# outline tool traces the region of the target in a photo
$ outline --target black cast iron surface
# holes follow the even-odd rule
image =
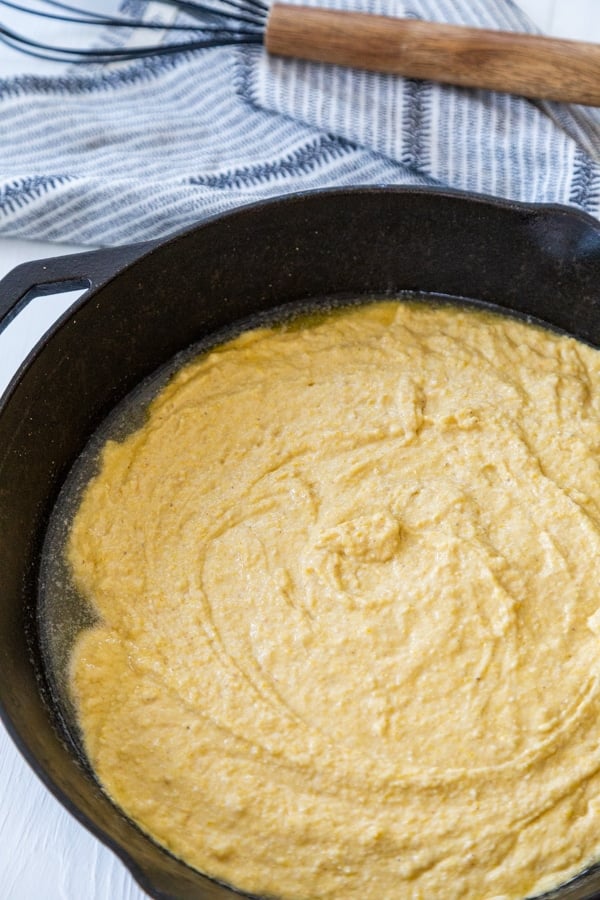
[[[0,284],[0,330],[33,295],[87,285],[90,289],[48,333],[16,375],[0,406],[0,712],[14,739],[39,776],[73,814],[122,857],[142,886],[156,898],[215,900],[240,895],[196,873],[152,843],[111,805],[63,737],[60,714],[47,690],[36,633],[36,590],[40,550],[48,517],[66,473],[101,420],[128,391],[182,349],[238,319],[293,301],[329,296],[394,295],[401,291],[429,292],[488,303],[535,317],[600,347],[600,224],[578,212],[556,207],[534,207],[446,192],[412,189],[368,188],[310,193],[254,205],[212,220],[165,241],[57,258],[19,267]],[[600,873],[597,869],[551,896],[581,900],[600,897]]]

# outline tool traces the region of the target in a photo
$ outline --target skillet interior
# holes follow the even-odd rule
[[[94,293],[86,295],[38,347],[0,409],[0,568],[3,594],[0,609],[1,702],[8,727],[32,765],[65,805],[123,857],[141,883],[156,897],[211,898],[237,896],[231,890],[198,875],[154,845],[112,807],[66,742],[60,713],[48,690],[36,627],[37,583],[41,545],[48,517],[66,473],[99,422],[126,393],[180,350],[234,321],[285,303],[321,296],[395,295],[401,291],[437,293],[489,303],[541,320],[600,347],[600,227],[589,218],[567,210],[534,208],[443,193],[397,189],[361,189],[304,195],[251,207],[212,221],[161,244]],[[583,899],[598,896],[600,875],[597,871],[561,890],[560,896]]]

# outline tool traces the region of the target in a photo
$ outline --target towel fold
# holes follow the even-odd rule
[[[259,46],[237,46],[93,67],[57,67],[56,74],[26,74],[0,79],[0,234],[90,245],[110,245],[163,236],[218,211],[282,193],[353,184],[398,184],[446,186],[526,201],[570,204],[600,218],[600,112],[586,108],[531,101],[513,96],[271,57]],[[383,14],[518,31],[536,30],[511,0],[304,0],[304,4],[333,6]],[[123,4],[123,12],[174,18],[171,8],[157,3],[129,2]],[[135,32],[106,28],[98,40],[124,46],[141,39]]]

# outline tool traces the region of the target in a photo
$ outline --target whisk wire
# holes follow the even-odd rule
[[[132,28],[139,28],[164,31],[165,25],[158,22],[146,22],[141,20],[110,16],[100,16],[93,13],[94,18],[86,18],[88,12],[81,10],[81,15],[67,16],[59,13],[37,10],[32,10],[10,0],[0,0],[0,5],[22,12],[49,19],[77,24]],[[169,31],[188,32],[198,33],[199,25],[173,24],[167,25]],[[68,7],[63,4],[52,3],[51,5],[77,12],[76,8]],[[202,31],[206,31],[211,26],[202,26]],[[257,27],[260,27],[257,20]]]
[[[209,6],[201,3],[182,2],[178,0],[174,2],[167,0],[161,0],[197,18],[201,19],[206,16],[213,17],[220,17],[234,22],[265,26],[268,9],[264,13],[254,12],[253,10],[245,11],[245,2],[243,6],[235,0],[217,0]]]
[[[0,5],[25,14],[68,23],[95,26],[194,33],[197,37],[182,41],[171,41],[144,46],[126,47],[89,48],[52,45],[18,33],[0,23],[0,42],[33,57],[60,62],[99,63],[130,60],[142,57],[160,56],[236,44],[262,44],[269,7],[261,0],[215,0],[210,6],[190,0],[158,0],[165,5],[174,7],[197,20],[197,24],[165,24],[132,17],[99,14],[56,0],[43,0],[47,9],[34,9],[12,0],[0,0]]]
[[[202,49],[241,44],[257,44],[262,42],[261,36],[257,34],[241,33],[237,35],[232,33],[214,32],[211,37],[203,37],[199,40],[144,47],[99,49],[83,49],[59,48],[32,40],[16,33],[4,26],[0,26],[0,40],[27,55],[45,60],[75,63],[126,61],[147,57],[169,55]]]
[[[262,19],[266,19],[269,11],[269,5],[262,0],[217,0],[218,6],[228,7],[236,14],[243,12],[249,12],[254,10],[259,14]],[[208,8],[195,0],[158,0],[163,4],[174,7],[195,16],[196,12],[203,12]],[[213,5],[208,9],[213,10]]]
[[[114,20],[116,17],[109,14],[102,14],[87,10],[64,3],[59,0],[40,0],[48,7],[74,13],[81,17],[85,16],[89,20],[91,24],[97,22],[102,24],[108,20]],[[1,5],[12,8],[43,17],[52,17],[51,13],[40,10],[22,6],[8,0],[2,0]]]

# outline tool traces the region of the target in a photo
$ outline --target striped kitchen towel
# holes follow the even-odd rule
[[[446,186],[534,202],[570,204],[600,217],[600,116],[598,111],[530,101],[516,97],[268,57],[261,46],[237,46],[86,68],[60,66],[55,73],[36,74],[23,59],[23,73],[0,79],[0,234],[92,245],[109,245],[162,236],[211,214],[244,203],[287,192],[353,184],[398,184]],[[408,17],[522,31],[534,28],[512,0],[304,0],[313,3]],[[123,12],[173,18],[168,4],[129,1],[122,5]],[[138,33],[107,28],[98,40],[121,45],[141,40]]]

